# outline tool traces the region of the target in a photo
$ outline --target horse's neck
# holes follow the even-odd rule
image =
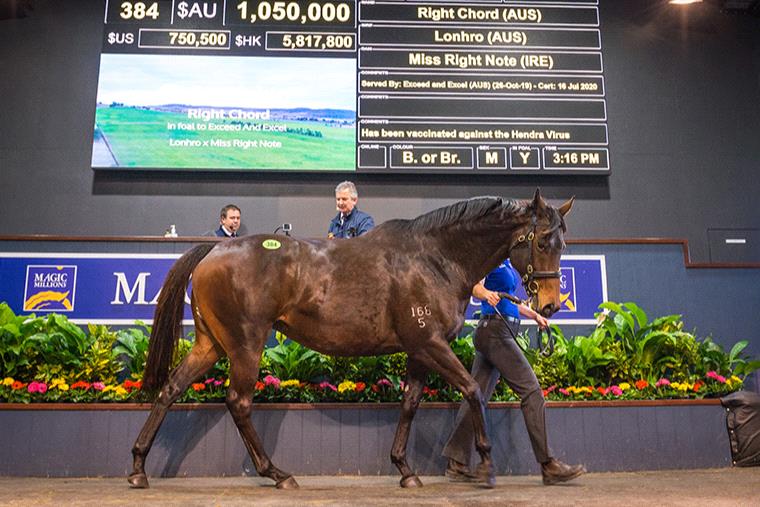
[[[459,265],[463,276],[463,290],[469,291],[475,284],[507,258],[516,232],[526,227],[525,221],[514,216],[500,221],[492,220],[485,220],[481,223],[464,224],[457,233],[443,239],[441,246],[448,259]]]

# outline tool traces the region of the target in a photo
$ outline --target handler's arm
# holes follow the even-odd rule
[[[547,328],[549,324],[548,320],[524,304],[518,305],[518,310],[520,314],[528,318],[535,320],[541,329]]]
[[[485,278],[474,286],[472,290],[472,295],[477,298],[481,300],[486,300],[490,304],[495,307],[499,303],[500,299],[498,292],[488,290],[484,285]]]

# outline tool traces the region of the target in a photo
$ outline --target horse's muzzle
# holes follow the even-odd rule
[[[549,318],[550,317],[560,309],[559,306],[558,306],[553,303],[549,303],[542,308],[541,313],[545,318]]]

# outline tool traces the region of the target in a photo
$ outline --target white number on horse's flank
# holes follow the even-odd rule
[[[426,324],[423,317],[432,315],[432,311],[430,310],[429,306],[425,305],[426,306],[411,306],[411,313],[413,318],[417,318],[419,328],[425,328]]]

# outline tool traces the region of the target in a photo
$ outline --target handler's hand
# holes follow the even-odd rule
[[[536,314],[535,321],[536,321],[540,329],[545,329],[549,326],[549,322],[548,319],[537,313]]]
[[[492,291],[488,291],[486,294],[486,299],[488,303],[492,306],[496,307],[500,301],[501,299],[498,292]]]

